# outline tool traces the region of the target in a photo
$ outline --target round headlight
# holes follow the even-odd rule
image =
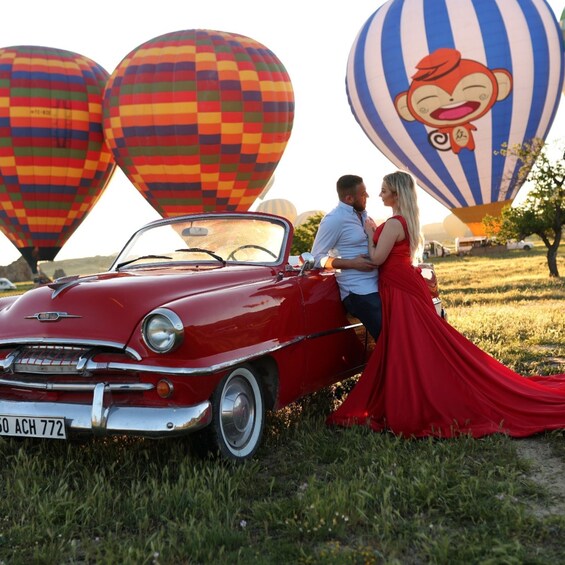
[[[165,308],[160,308],[147,315],[142,324],[142,336],[148,347],[153,351],[157,353],[165,353],[175,349],[182,343],[184,330],[182,322],[177,314]]]

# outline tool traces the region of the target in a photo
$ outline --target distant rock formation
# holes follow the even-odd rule
[[[32,280],[32,272],[28,264],[24,258],[20,257],[19,259],[7,266],[0,266],[0,277],[4,277],[7,278],[13,282],[23,282]]]

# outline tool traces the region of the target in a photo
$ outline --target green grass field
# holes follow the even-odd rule
[[[476,441],[466,437],[450,440],[405,440],[360,429],[344,430],[326,429],[323,419],[339,398],[325,390],[269,417],[264,443],[255,459],[240,466],[195,457],[187,440],[154,441],[120,438],[71,443],[0,439],[0,564],[103,563],[191,564],[210,563],[393,564],[416,563],[546,564],[565,563],[565,433],[559,431],[520,441],[497,435]],[[542,248],[528,252],[512,251],[498,257],[467,258],[451,257],[435,260],[441,293],[452,325],[505,364],[524,374],[565,372],[565,279],[550,280]],[[564,252],[558,266],[565,277]]]

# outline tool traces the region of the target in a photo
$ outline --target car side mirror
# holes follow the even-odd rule
[[[299,260],[300,266],[300,274],[302,275],[306,270],[310,270],[314,268],[315,262],[314,256],[309,252],[303,252],[300,256]]]

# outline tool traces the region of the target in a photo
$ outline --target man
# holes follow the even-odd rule
[[[376,341],[381,329],[381,302],[377,285],[378,274],[377,267],[368,259],[368,240],[364,227],[367,216],[365,209],[368,196],[362,177],[354,175],[344,175],[338,179],[336,186],[339,200],[338,206],[326,215],[321,222],[313,246],[312,253],[316,260],[316,265],[327,270],[335,269],[341,298],[347,311],[362,322]]]

